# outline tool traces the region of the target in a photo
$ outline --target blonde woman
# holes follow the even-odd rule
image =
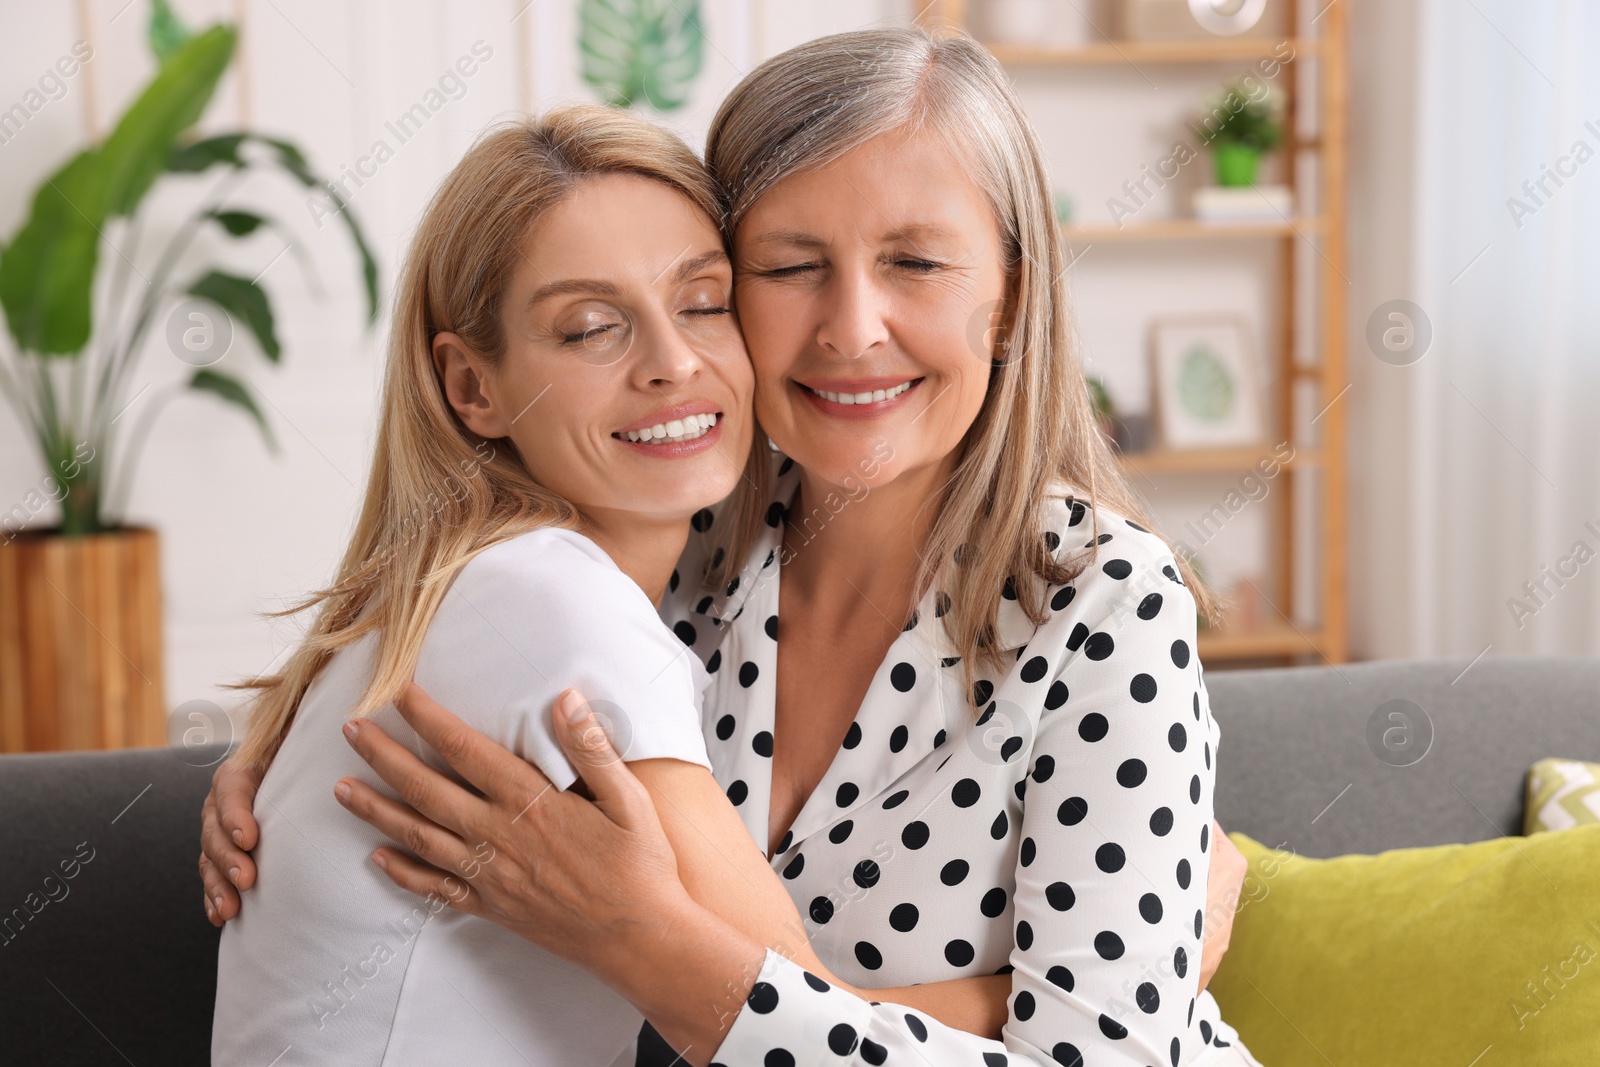
[[[1217,733],[1194,652],[1196,615],[1210,600],[1144,519],[1096,428],[1072,345],[1050,188],[1036,140],[1000,68],[970,38],[892,29],[825,38],[781,55],[751,74],[721,107],[706,158],[722,185],[737,274],[737,307],[755,366],[758,423],[780,453],[769,465],[761,448],[731,502],[701,516],[662,613],[714,676],[702,723],[715,775],[803,913],[812,945],[840,978],[860,984],[1006,974],[1009,993],[999,1038],[960,1033],[893,995],[858,996],[734,928],[660,871],[672,850],[634,773],[599,748],[582,765],[595,799],[546,792],[547,780],[419,695],[405,713],[485,795],[473,796],[418,762],[377,728],[359,729],[351,743],[421,814],[356,781],[342,802],[414,855],[383,847],[375,855],[398,886],[437,894],[485,842],[497,858],[461,879],[458,907],[562,953],[633,1003],[691,1064],[886,1063],[1255,1064],[1204,990],[1203,940],[1232,917],[1226,887],[1205,907],[1216,838],[1210,814]],[[256,839],[237,801],[251,783],[231,769],[217,778],[223,813],[208,807],[206,849],[221,869],[249,869],[218,828]],[[237,898],[213,876],[222,916]]]
[[[792,904],[709,773],[698,709],[707,673],[655,614],[696,513],[731,491],[751,446],[751,368],[731,311],[731,269],[716,222],[715,190],[693,153],[670,133],[605,108],[574,108],[489,133],[446,179],[421,222],[399,282],[378,438],[364,509],[334,586],[316,595],[317,621],[281,675],[261,679],[240,761],[267,770],[257,797],[259,883],[249,913],[227,927],[220,949],[212,1060],[227,1064],[610,1064],[633,1040],[642,1018],[594,976],[499,927],[446,906],[457,891],[419,903],[365,861],[381,837],[333,804],[334,783],[344,775],[377,783],[338,734],[347,723],[371,720],[444,766],[406,727],[391,705],[412,676],[457,707],[471,724],[532,762],[558,790],[577,781],[550,719],[562,689],[576,681],[608,721],[629,766],[661,810],[677,863],[629,874],[696,886],[696,898],[756,940],[800,955],[822,974]],[[1004,995],[990,979],[898,992],[961,1025],[990,1022]],[[458,872],[468,879],[494,855],[482,850]]]

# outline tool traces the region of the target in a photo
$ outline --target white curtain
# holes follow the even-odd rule
[[[1352,409],[1352,593],[1357,652],[1368,656],[1600,652],[1600,59],[1600,5],[1588,0],[1423,0],[1403,28],[1413,35],[1415,68],[1401,74],[1368,70],[1375,83],[1393,88],[1414,79],[1412,136],[1389,136],[1387,147],[1412,159],[1356,159],[1352,206],[1362,197],[1378,216],[1387,194],[1412,208],[1400,232],[1368,235],[1364,264],[1400,283],[1375,287],[1352,278],[1351,339],[1352,382],[1362,391]],[[1367,318],[1388,296],[1412,299],[1432,328],[1431,348],[1413,364],[1382,362],[1367,348]],[[1382,94],[1368,83],[1351,122],[1378,121]],[[1360,238],[1352,235],[1352,271],[1361,270]],[[1373,218],[1354,217],[1353,227],[1374,226]]]

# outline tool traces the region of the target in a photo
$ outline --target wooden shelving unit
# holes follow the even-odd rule
[[[1003,62],[1012,65],[1054,64],[1058,65],[1165,64],[1200,64],[1254,60],[1268,53],[1276,42],[1219,38],[1214,41],[1188,42],[1140,42],[1107,40],[1097,44],[1071,49],[992,43],[988,49]],[[1288,39],[1295,59],[1313,56],[1320,50],[1320,38]]]
[[[1283,237],[1318,233],[1325,228],[1325,219],[1314,218],[1289,218],[1278,221],[1226,224],[1208,222],[1192,219],[1167,219],[1117,227],[1113,225],[1090,226],[1070,225],[1063,228],[1063,233],[1069,244],[1077,247],[1100,242],[1153,240],[1170,241],[1218,240]]]
[[[1218,449],[1175,450],[1159,449],[1123,456],[1123,466],[1129,473],[1139,475],[1198,474],[1240,472],[1250,469],[1259,461],[1272,455],[1271,445]],[[1298,449],[1282,465],[1289,470],[1322,465],[1323,456],[1318,449]]]
[[[1313,207],[1313,214],[1264,222],[1224,225],[1177,217],[1125,225],[1068,225],[1062,237],[1074,250],[1104,242],[1156,248],[1165,242],[1268,241],[1282,243],[1278,328],[1267,349],[1275,372],[1268,406],[1275,440],[1291,442],[1295,454],[1278,475],[1268,518],[1271,553],[1267,603],[1254,627],[1206,629],[1200,634],[1200,653],[1209,663],[1312,660],[1337,663],[1347,659],[1345,420],[1340,400],[1347,385],[1345,371],[1346,174],[1348,90],[1346,5],[1329,4],[1304,25],[1298,4],[1290,0],[1286,35],[1277,39],[1216,38],[1189,42],[1141,42],[1109,39],[1078,48],[990,44],[990,51],[1007,66],[1089,71],[1096,67],[1221,66],[1219,82],[1241,63],[1271,56],[1285,64],[1280,84],[1286,94],[1283,166],[1298,211]],[[1242,474],[1273,451],[1269,443],[1258,447],[1191,451],[1160,450],[1124,457],[1126,468],[1143,490],[1199,475]],[[1294,573],[1305,560],[1316,578],[1318,618],[1313,626],[1297,620]],[[967,27],[971,0],[934,0],[919,18],[925,23]],[[1301,266],[1294,252],[1300,242],[1312,243],[1310,299],[1299,299]],[[1311,476],[1312,519],[1307,524],[1296,511],[1297,483]],[[1296,385],[1309,382],[1315,394],[1309,415],[1297,416]],[[1313,351],[1296,353],[1296,342],[1304,322],[1315,322]],[[1299,114],[1302,97],[1316,102],[1314,122]],[[1315,205],[1311,204],[1308,170],[1317,170]]]

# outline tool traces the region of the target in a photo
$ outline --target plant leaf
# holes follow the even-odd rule
[[[148,38],[153,52],[160,62],[165,63],[184,44],[191,39],[192,34],[173,12],[167,0],[152,0],[152,9],[148,32]]]
[[[237,34],[231,27],[218,25],[189,41],[165,63],[160,71],[126,113],[99,150],[106,173],[110,198],[105,210],[108,217],[130,215],[161,172],[167,167],[175,140],[200,118],[232,56]]]
[[[211,211],[208,217],[216,220],[231,236],[240,237],[250,235],[266,221],[262,216],[249,212],[235,210]]]
[[[201,392],[208,392],[226,402],[242,408],[253,417],[261,431],[269,450],[276,453],[278,449],[277,443],[264,414],[247,386],[241,381],[233,377],[219,373],[208,368],[203,368],[196,371],[189,382],[189,388]]]
[[[314,186],[321,184],[321,180],[312,172],[304,155],[293,143],[279,139],[261,136],[254,139],[271,147],[277,152],[280,164],[307,186]]]
[[[41,354],[71,354],[82,350],[92,331],[91,289],[98,258],[100,218],[92,222],[77,205],[105,203],[104,171],[97,167],[93,149],[81,152],[37,189],[28,221],[0,257],[0,301],[4,307],[10,331],[20,349]]]
[[[337,214],[346,227],[361,259],[364,288],[367,301],[367,319],[369,323],[376,321],[378,310],[377,277],[377,264],[363,233],[348,204],[332,185],[318,177],[310,168],[305,158],[296,146],[289,142],[267,137],[253,138],[275,149],[279,164],[308,188],[319,188],[334,201]]]
[[[663,113],[682,107],[703,64],[704,35],[698,0],[582,0],[579,16],[579,45],[582,75],[612,106],[627,107],[642,102]]]
[[[187,294],[209,300],[223,309],[236,321],[242,321],[253,333],[264,353],[272,362],[279,362],[281,355],[281,348],[275,335],[273,314],[266,292],[252,280],[214,270],[199,279],[189,287]]]
[[[360,259],[368,322],[376,321],[378,310],[377,264],[359,224],[347,203],[332,186],[312,171],[303,153],[291,142],[259,135],[239,133],[213,137],[175,150],[169,162],[169,170],[189,173],[198,172],[221,162],[240,168],[250,164],[239,150],[246,141],[261,144],[271,149],[273,160],[306,188],[321,189],[334,201],[337,213],[350,236]]]
[[[218,26],[189,41],[169,60],[123,116],[104,144],[74,156],[37,190],[29,217],[0,257],[0,297],[12,335],[20,348],[44,355],[78,353],[87,342],[93,327],[91,297],[101,232],[108,218],[130,214],[170,160],[173,141],[200,116],[231,56],[235,38],[232,28]]]
[[[198,173],[217,163],[226,163],[236,167],[245,166],[245,160],[239,155],[239,148],[246,138],[246,134],[234,133],[203,139],[174,149],[169,157],[167,170],[179,173]]]

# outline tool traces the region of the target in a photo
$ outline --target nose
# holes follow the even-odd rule
[[[703,357],[668,317],[664,315],[636,323],[636,354],[640,357],[634,361],[633,375],[640,388],[668,388],[681,385],[691,380],[703,367]]]
[[[887,342],[888,336],[883,297],[871,270],[839,268],[835,272],[826,292],[816,336],[817,343],[847,359],[857,359],[868,354],[877,346]]]

